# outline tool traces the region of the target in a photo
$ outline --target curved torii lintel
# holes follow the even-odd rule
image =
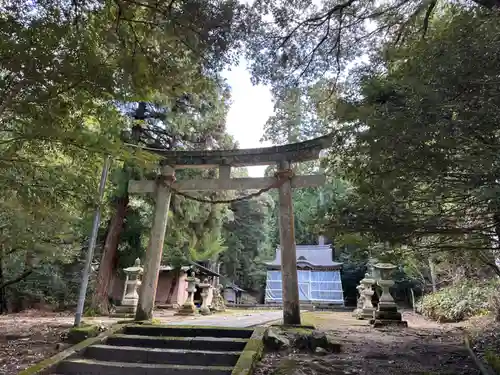
[[[331,134],[302,142],[270,147],[245,149],[223,150],[179,151],[154,151],[162,157],[162,164],[174,166],[177,168],[204,168],[225,165],[236,167],[250,166],[255,165],[270,165],[281,161],[296,162],[301,162],[318,159],[320,151],[327,148],[332,144],[333,136]]]

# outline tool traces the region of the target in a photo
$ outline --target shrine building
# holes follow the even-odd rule
[[[296,255],[299,293],[299,299],[301,304],[324,305],[344,305],[344,301],[341,274],[342,263],[333,262],[333,251],[331,245],[325,243],[324,237],[320,235],[317,245],[296,245]],[[282,300],[281,247],[277,247],[274,261],[266,263],[267,269],[267,273],[265,299],[265,304],[281,304]]]

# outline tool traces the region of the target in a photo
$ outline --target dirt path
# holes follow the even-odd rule
[[[403,318],[409,322],[409,328],[403,329],[388,328],[376,329],[369,327],[365,321],[358,321],[351,317],[349,313],[332,312],[304,314],[304,323],[314,323],[317,328],[328,331],[329,335],[342,344],[342,353],[323,356],[300,352],[274,353],[266,354],[256,373],[260,375],[276,374],[283,375],[300,375],[317,374],[345,375],[352,374],[375,375],[481,375],[463,347],[462,333],[457,325],[442,325],[427,321],[419,316],[406,313]]]
[[[207,326],[230,327],[237,327],[239,328],[255,326],[278,320],[282,317],[282,311],[243,311],[241,312],[235,312],[230,315],[213,315],[206,317],[193,317],[170,323],[167,324],[172,325],[196,325]]]

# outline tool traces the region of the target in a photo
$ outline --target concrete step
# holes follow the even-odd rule
[[[232,329],[216,327],[187,327],[165,326],[160,326],[132,325],[125,328],[124,333],[127,334],[151,336],[162,336],[185,337],[214,337],[237,338],[250,338],[253,332],[253,329]]]
[[[104,345],[94,345],[87,348],[84,354],[85,358],[103,361],[117,361],[156,364],[174,364],[183,365],[187,364],[201,366],[234,366],[236,363],[241,353],[240,351],[214,351],[196,350],[174,349],[167,349]]]
[[[101,361],[85,359],[72,359],[63,361],[58,365],[57,372],[67,375],[169,375],[173,374],[178,375],[202,375],[206,374],[213,375],[230,375],[232,371],[232,367],[216,366],[207,366],[176,365],[156,364],[135,363],[117,362]]]
[[[122,334],[117,334],[109,337],[106,341],[106,345],[121,346],[151,348],[174,349],[202,350],[211,351],[242,351],[249,339],[231,338],[203,337],[172,337],[132,335]]]

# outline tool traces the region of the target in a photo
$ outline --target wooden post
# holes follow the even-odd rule
[[[153,312],[159,273],[161,264],[164,241],[167,224],[171,194],[171,190],[168,186],[167,183],[174,178],[174,169],[169,166],[163,166],[161,170],[161,178],[156,182],[155,197],[155,205],[154,218],[148,247],[144,264],[144,272],[139,294],[139,301],[135,317],[135,321],[151,320],[153,316]]]
[[[292,192],[291,181],[289,180],[282,184],[279,189],[279,216],[280,234],[281,256],[282,288],[283,314],[283,320],[284,324],[293,324],[298,325],[301,323],[298,284],[294,227],[294,219],[292,199]],[[278,165],[278,170],[282,171],[290,168],[290,163],[287,161],[281,161]]]

